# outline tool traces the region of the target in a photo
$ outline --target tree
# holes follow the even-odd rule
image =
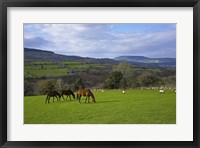
[[[82,79],[83,78],[78,78],[75,83],[75,88],[78,88],[76,87],[81,88],[85,88],[85,85]]]
[[[128,76],[131,75],[133,66],[129,64],[125,61],[120,62],[116,67],[115,67],[113,71],[117,71],[121,72],[126,79],[127,79]]]
[[[112,72],[110,76],[105,80],[104,87],[110,89],[116,89],[120,88],[120,82],[123,76],[123,74],[119,71],[116,71]]]
[[[45,94],[49,91],[58,90],[58,88],[56,88],[57,82],[57,80],[55,79],[46,79],[48,80],[44,80],[40,82],[39,87],[39,91],[41,94]]]
[[[126,78],[124,76],[120,81],[120,88],[125,89],[128,87]]]
[[[136,78],[135,74],[134,76],[135,70],[134,72],[134,67],[135,66],[131,65],[125,61],[123,61],[119,63],[113,70],[114,71],[120,71],[123,75],[123,79],[121,81],[123,82],[120,82],[121,88],[125,88],[124,89],[128,87],[131,88],[132,86],[133,80],[137,79]]]
[[[55,87],[55,89],[59,91],[59,92],[64,89],[64,81],[62,79],[58,79],[56,82]]]
[[[24,83],[24,96],[27,96],[35,94],[34,93],[34,83],[29,82],[25,80]]]
[[[140,79],[143,86],[148,86],[146,87],[156,84],[159,80],[156,76],[149,72],[145,72],[141,75]]]
[[[110,89],[114,89],[114,82],[111,77],[110,77],[106,79],[104,83],[104,88]]]

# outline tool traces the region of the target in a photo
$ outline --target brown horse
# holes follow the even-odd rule
[[[46,101],[45,99],[45,104],[46,104],[48,100],[48,104],[51,97],[53,97],[53,103],[54,101],[54,97],[56,97],[58,102],[58,97],[60,98],[60,94],[56,91],[49,91],[47,94]]]
[[[60,96],[64,99],[62,100],[65,100],[64,97],[65,94],[67,96],[66,101],[68,97],[69,97],[71,101],[71,94],[75,100],[75,95],[72,90],[68,89],[69,90],[63,90],[60,92]]]
[[[85,96],[86,97],[85,102],[86,103],[87,99],[89,104],[90,102],[89,103],[90,97],[91,96],[92,97],[92,101],[95,103],[96,103],[94,95],[91,91],[90,89],[79,89],[77,93],[77,98],[79,101],[79,103],[81,103],[80,100],[82,96]]]

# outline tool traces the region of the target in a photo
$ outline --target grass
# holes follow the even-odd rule
[[[81,62],[74,62],[64,61],[66,62],[61,62],[62,64],[73,65],[81,65],[85,63]]]
[[[88,70],[98,72],[104,70],[102,69],[106,69],[110,70],[116,67],[117,67],[117,65],[107,64],[93,63],[75,62],[25,62],[24,67],[25,74],[25,78],[33,77],[40,78],[45,76],[46,77],[59,77],[68,75],[69,73],[73,74],[78,72],[79,74],[80,72],[83,73],[88,72]],[[141,67],[132,67],[131,70],[134,71],[145,71],[143,70],[149,71],[156,72],[158,73],[162,71],[158,68],[145,68],[145,69]]]
[[[50,77],[62,76],[67,74],[67,70],[65,69],[45,69],[43,70],[26,70],[26,72],[34,75],[38,77],[43,77],[41,76]]]
[[[77,100],[67,101],[61,100],[59,103],[55,100],[54,104],[51,98],[50,104],[45,104],[45,100],[46,96],[26,96],[24,99],[24,123],[27,124],[176,124],[176,94],[172,91],[167,91],[163,94],[159,94],[158,90],[127,90],[125,94],[122,94],[120,90],[106,90],[102,92],[93,91],[96,98],[97,104],[89,103],[91,104],[85,104],[83,99],[81,99],[82,103],[80,105]]]
[[[90,69],[93,70],[98,70],[101,68],[103,68],[109,65],[104,65],[93,63],[84,63],[86,64],[79,62],[61,62],[57,63],[49,62],[26,62],[24,68],[25,66],[25,75],[26,77],[30,76],[34,76],[38,78],[43,77],[56,77],[63,76],[67,75],[67,71],[82,71]]]

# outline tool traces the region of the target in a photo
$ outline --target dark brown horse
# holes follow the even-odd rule
[[[45,99],[45,104],[46,104],[48,100],[48,104],[51,97],[53,97],[53,103],[54,101],[54,97],[56,97],[58,102],[59,100],[57,99],[60,98],[60,94],[56,91],[49,91],[47,94],[46,101]]]
[[[94,95],[91,91],[90,89],[79,89],[77,93],[77,98],[79,101],[79,103],[81,103],[80,100],[82,96],[85,96],[86,97],[85,102],[86,103],[87,99],[89,104],[90,102],[90,95],[92,97],[92,101],[95,103],[96,103]]]
[[[72,90],[68,89],[69,90],[63,90],[60,92],[60,96],[65,100],[64,96],[65,94],[67,96],[66,101],[68,97],[69,97],[71,101],[71,94],[75,100],[75,95]]]

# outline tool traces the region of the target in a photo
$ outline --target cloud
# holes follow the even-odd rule
[[[44,39],[41,37],[34,37],[30,38],[24,38],[24,46],[26,47],[41,48],[46,48],[53,47],[53,43]]]
[[[152,57],[176,57],[176,29],[175,25],[171,24],[166,26],[162,25],[158,25],[156,30],[156,24],[151,31],[151,28],[144,32],[144,29],[138,30],[137,32],[131,31],[130,32],[126,31],[127,32],[120,31],[121,28],[123,28],[123,24],[118,25],[112,24],[26,24],[24,27],[25,47],[43,48],[45,50],[51,50],[58,53],[69,55],[76,55],[90,57],[114,57],[122,55],[142,55]],[[134,27],[134,24],[130,24],[129,28]],[[114,31],[118,29],[118,32]],[[120,25],[120,30],[118,27]],[[125,26],[127,27],[127,23]]]

